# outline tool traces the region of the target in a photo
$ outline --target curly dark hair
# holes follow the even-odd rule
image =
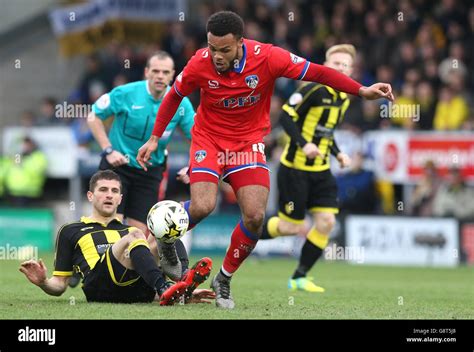
[[[206,28],[207,32],[219,37],[224,36],[228,34],[232,34],[239,39],[243,36],[244,28],[244,23],[241,17],[237,14],[231,11],[221,11],[213,14],[209,17]]]

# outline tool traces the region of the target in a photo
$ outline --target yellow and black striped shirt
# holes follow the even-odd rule
[[[291,116],[303,138],[308,142],[311,142],[317,145],[323,157],[317,157],[314,159],[308,159],[298,144],[296,140],[290,139],[286,145],[280,160],[283,165],[292,168],[305,171],[321,171],[329,169],[330,165],[330,149],[334,142],[334,138],[333,134],[336,127],[342,120],[350,102],[346,93],[339,92],[329,87],[316,83],[308,83],[299,88],[288,100],[283,106],[282,109]]]
[[[71,276],[74,271],[81,273],[84,278],[94,267],[106,250],[116,242],[129,233],[131,227],[122,223],[118,219],[114,219],[106,225],[87,217],[81,217],[80,221],[64,225],[59,231],[56,241],[56,250],[53,276]]]

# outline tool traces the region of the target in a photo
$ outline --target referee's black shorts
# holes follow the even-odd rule
[[[118,213],[123,215],[127,218],[131,218],[146,224],[146,220],[149,209],[158,201],[160,184],[163,178],[163,174],[166,168],[166,164],[154,167],[149,167],[147,171],[125,165],[120,166],[116,168],[109,164],[104,156],[98,169],[103,170],[110,169],[117,173],[121,178],[123,199],[118,208]]]
[[[306,171],[290,168],[280,163],[277,177],[278,181],[279,199],[279,210],[278,214],[283,220],[297,224],[303,223],[306,211],[315,212],[323,212],[338,213],[337,184],[330,170],[318,171]]]

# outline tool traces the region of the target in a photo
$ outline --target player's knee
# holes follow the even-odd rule
[[[258,229],[262,226],[264,221],[265,215],[264,211],[261,211],[257,209],[253,209],[243,213],[243,221],[245,226],[251,231],[258,231]]]
[[[216,200],[214,199],[199,199],[197,200],[193,199],[191,204],[191,208],[190,210],[192,219],[195,221],[199,221],[207,216],[212,213],[215,208],[216,204]]]
[[[323,233],[328,234],[331,232],[334,227],[335,223],[335,215],[331,213],[318,213],[316,217],[316,228],[319,232]]]
[[[146,239],[146,237],[145,235],[140,229],[136,228],[132,228],[128,234],[131,242],[132,241],[139,239]]]

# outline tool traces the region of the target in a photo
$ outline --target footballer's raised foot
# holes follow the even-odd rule
[[[302,291],[316,293],[321,293],[325,292],[325,289],[319,286],[318,286],[313,282],[311,277],[299,277],[301,278],[294,279],[290,278],[288,282],[288,289],[292,291]]]
[[[182,281],[186,283],[187,287],[185,295],[185,299],[189,300],[192,296],[193,291],[208,278],[212,269],[212,262],[211,258],[206,257],[201,259],[193,265],[193,267],[187,270],[183,276]]]
[[[232,297],[230,287],[230,283],[231,279],[224,276],[219,272],[212,280],[211,287],[214,291],[216,295],[216,306],[220,308],[227,309],[232,309],[236,306]]]
[[[177,254],[176,248],[174,243],[170,244],[157,240],[159,256],[160,260],[160,265],[165,275],[169,277],[172,281],[180,281],[182,274],[182,266]]]

